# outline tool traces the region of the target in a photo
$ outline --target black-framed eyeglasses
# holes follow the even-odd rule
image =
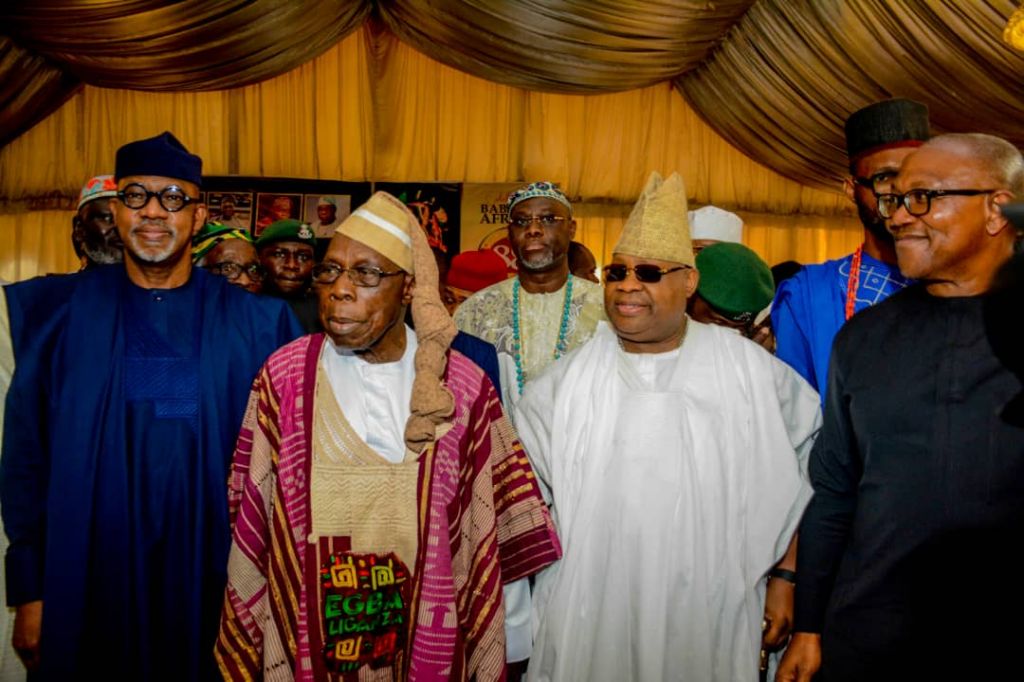
[[[226,277],[229,281],[235,281],[244,271],[252,281],[262,281],[267,274],[265,269],[259,263],[253,263],[246,265],[230,261],[226,261],[215,264],[204,266],[204,269],[214,274]]]
[[[896,176],[898,172],[890,170],[877,172],[867,177],[852,176],[853,181],[858,185],[877,193],[886,186],[891,183]]]
[[[603,268],[604,282],[623,282],[631,271],[640,283],[658,283],[665,274],[688,269],[690,266],[679,266],[664,268],[651,264],[641,264],[631,267],[621,264],[610,264]]]
[[[551,214],[539,216],[518,216],[510,218],[509,225],[522,229],[529,227],[532,223],[536,222],[543,228],[552,228],[567,220],[565,216]]]
[[[901,205],[905,208],[910,215],[919,217],[927,214],[931,208],[931,204],[934,199],[949,196],[973,196],[989,194],[1000,190],[993,189],[913,189],[901,194],[895,193],[883,193],[877,195],[877,206],[879,215],[887,219],[893,217]]]
[[[377,267],[371,266],[358,266],[351,268],[344,268],[334,263],[322,263],[315,266],[312,271],[313,281],[318,284],[333,284],[345,272],[355,286],[371,288],[379,286],[382,278],[405,274],[402,270],[387,272]]]
[[[182,210],[188,205],[199,200],[189,196],[180,186],[170,185],[158,192],[152,192],[139,183],[132,183],[117,192],[117,197],[126,207],[137,210],[145,207],[153,197],[157,198],[161,207],[168,212],[176,212]]]

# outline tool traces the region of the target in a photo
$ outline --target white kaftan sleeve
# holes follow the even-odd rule
[[[822,417],[819,394],[796,372],[782,362],[775,362],[773,366],[774,379],[781,412],[789,435],[791,444],[797,455],[802,477],[807,478],[809,456],[815,440],[822,426]]]
[[[554,413],[554,382],[549,380],[549,376],[545,375],[527,385],[521,398],[510,409],[513,416],[513,422],[523,448],[536,475],[545,503],[552,507],[550,454],[552,438],[552,420]]]
[[[528,578],[523,578],[503,586],[503,595],[505,607],[506,661],[512,663],[523,661],[530,657],[532,648],[531,596]]]

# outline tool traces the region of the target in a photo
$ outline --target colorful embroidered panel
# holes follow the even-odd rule
[[[321,597],[323,623],[324,659],[327,670],[342,674],[357,671],[363,664],[376,668],[395,664],[398,653],[405,650],[408,631],[411,585],[408,569],[395,554],[358,554],[346,552],[330,554],[320,568]]]

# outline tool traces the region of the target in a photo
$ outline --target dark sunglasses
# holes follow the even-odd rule
[[[611,264],[603,268],[604,282],[623,282],[631,271],[640,283],[658,283],[664,275],[673,272],[689,269],[689,266],[681,266],[662,268],[652,264],[641,264],[631,267],[621,264]]]

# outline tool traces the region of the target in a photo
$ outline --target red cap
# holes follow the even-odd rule
[[[446,285],[471,292],[475,292],[507,279],[508,269],[504,259],[492,250],[488,249],[460,253],[453,258],[447,276]]]

